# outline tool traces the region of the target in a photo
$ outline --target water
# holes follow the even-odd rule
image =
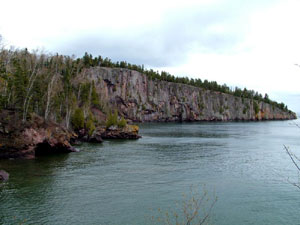
[[[216,195],[218,199],[211,214],[211,223],[216,224],[300,224],[300,191],[286,180],[297,181],[298,173],[283,149],[283,144],[289,146],[295,153],[299,152],[300,129],[293,125],[291,121],[267,121],[269,122],[187,123],[171,123],[141,124],[140,129],[142,139],[135,141],[109,141],[96,145],[86,144],[80,147],[81,152],[40,158],[33,160],[22,160],[0,161],[0,168],[7,170],[10,174],[10,180],[0,187],[0,224],[118,224],[154,224],[150,216],[158,216],[158,209],[177,211],[176,203],[180,205],[183,198],[181,193],[188,193],[191,186],[202,191],[203,184],[211,199]]]

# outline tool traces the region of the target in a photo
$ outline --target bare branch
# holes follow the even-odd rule
[[[299,189],[300,189],[300,185],[298,181],[298,183],[292,182],[288,179],[287,178],[287,182],[296,187]]]
[[[286,152],[289,156],[291,159],[293,163],[296,167],[298,170],[299,172],[300,170],[300,168],[295,161],[292,154],[289,150],[287,146],[286,148],[285,144],[284,147],[286,151]]]

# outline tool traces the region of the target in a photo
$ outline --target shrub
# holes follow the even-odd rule
[[[118,120],[118,127],[123,128],[127,125],[127,122],[124,118],[123,116],[119,122]]]
[[[224,110],[222,106],[220,106],[219,111],[220,114],[223,114],[224,112]]]
[[[203,102],[202,102],[198,104],[199,109],[201,110],[205,108],[205,106]]]
[[[117,126],[118,124],[118,113],[116,110],[113,115],[111,112],[109,112],[106,123],[106,127],[109,128],[111,126]]]
[[[96,128],[94,123],[92,119],[89,118],[86,123],[86,128],[88,131],[88,135],[91,136],[95,130]]]
[[[100,107],[100,102],[98,93],[96,91],[95,85],[96,84],[92,83],[92,88],[91,97],[91,101],[92,105],[98,108]]]
[[[260,111],[258,103],[255,101],[253,103],[253,109],[256,115],[257,113],[258,115],[259,109]]]
[[[84,114],[81,108],[77,108],[74,113],[71,119],[71,122],[74,129],[76,130],[80,129],[84,127]]]
[[[110,111],[107,117],[106,124],[106,128],[109,128],[111,126],[117,126],[121,128],[123,128],[127,125],[127,121],[126,121],[123,116],[119,121],[118,118],[118,112],[116,111],[114,111],[113,115]]]

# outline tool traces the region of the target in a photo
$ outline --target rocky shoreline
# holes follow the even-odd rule
[[[72,146],[83,142],[102,143],[103,139],[114,139],[118,138],[125,139],[137,139],[141,137],[138,134],[138,127],[133,125],[127,125],[123,128],[114,127],[114,126],[107,128],[103,126],[98,126],[91,136],[88,135],[86,131],[82,129],[77,132],[70,131],[56,123],[49,121],[45,121],[42,117],[32,114],[26,122],[22,122],[18,113],[14,111],[2,110],[0,117],[0,159],[14,159],[18,158],[27,159],[34,159],[36,156],[63,153],[75,152],[78,150]]]
[[[49,120],[47,121],[43,118],[35,114],[31,114],[24,123],[21,118],[20,115],[16,110],[1,110],[0,115],[0,159],[33,159],[38,156],[52,154],[76,152],[78,151],[74,146],[81,144],[82,142],[97,143],[101,143],[106,139],[138,139],[142,137],[139,134],[139,127],[135,125],[129,125],[127,124],[121,127],[117,125],[112,125],[108,127],[101,125],[96,126],[94,131],[90,135],[88,129],[81,128],[81,129],[73,131],[69,130],[58,124]],[[287,118],[271,118],[268,120],[281,120]],[[209,121],[223,121],[219,118],[214,118]],[[262,118],[263,121],[266,118]]]

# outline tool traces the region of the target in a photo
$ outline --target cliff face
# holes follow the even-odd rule
[[[75,82],[81,83],[87,81],[89,82],[94,81],[97,93],[99,94],[102,105],[108,108],[117,108],[119,113],[129,120],[142,122],[153,121],[207,121],[218,120],[222,121],[235,120],[268,120],[295,119],[297,115],[282,110],[269,104],[262,102],[257,102],[249,99],[237,97],[227,94],[208,90],[183,84],[173,83],[162,81],[154,81],[150,80],[144,75],[138,72],[126,69],[112,68],[95,67],[86,70],[79,76]]]

